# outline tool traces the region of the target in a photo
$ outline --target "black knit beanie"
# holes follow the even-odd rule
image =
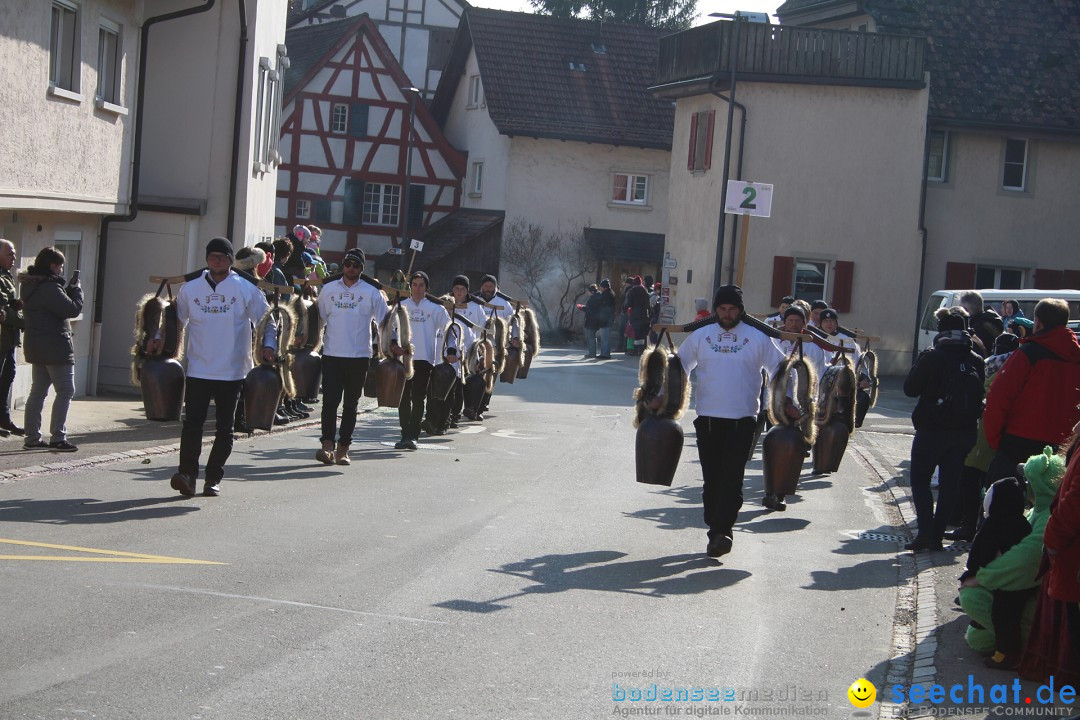
[[[719,306],[724,304],[736,306],[744,310],[744,305],[742,291],[740,287],[736,285],[726,285],[718,288],[714,296],[713,305],[714,310]]]
[[[206,247],[206,254],[207,258],[211,253],[222,253],[227,255],[231,258],[235,257],[232,244],[227,238],[221,237],[216,237],[209,241]]]
[[[423,271],[414,271],[410,277],[410,286],[414,278],[420,278],[424,280],[426,288],[430,288],[430,279],[427,273]]]
[[[490,282],[498,286],[497,280],[495,276],[490,274],[486,274],[482,279],[480,284],[482,285],[488,282]]]
[[[459,286],[463,286],[467,291],[470,287],[470,282],[468,277],[464,275],[458,275],[454,277],[452,283],[452,287]]]
[[[366,257],[364,251],[359,248],[354,248],[347,251],[343,259],[343,263],[350,260],[358,262],[362,269],[366,263]]]
[[[806,315],[804,311],[799,307],[795,305],[792,305],[786,309],[783,314],[784,319],[790,315],[798,315],[805,323],[806,319]]]

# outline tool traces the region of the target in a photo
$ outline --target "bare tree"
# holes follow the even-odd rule
[[[597,261],[585,242],[583,230],[567,231],[559,227],[549,232],[540,224],[527,223],[524,219],[516,218],[505,228],[502,245],[502,260],[514,280],[524,291],[546,332],[554,331],[561,335],[570,330],[574,319],[574,300],[582,293],[585,278],[596,271]]]

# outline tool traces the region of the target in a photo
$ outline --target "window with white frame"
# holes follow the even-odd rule
[[[1024,139],[1012,138],[1006,138],[1002,186],[1006,190],[1024,191],[1027,186],[1027,175],[1028,141]]]
[[[647,204],[648,176],[636,174],[615,173],[613,182],[612,203],[643,205]]]
[[[348,114],[349,108],[348,104],[342,103],[335,103],[332,105],[331,126],[331,132],[336,133],[345,133],[348,129]]]
[[[309,200],[305,199],[297,199],[295,206],[295,216],[299,219],[309,219],[311,209]]]
[[[366,183],[364,187],[363,224],[372,225],[395,226],[399,224],[399,213],[401,193],[401,186],[396,185],[373,183]]]
[[[927,174],[927,180],[945,182],[947,179],[947,170],[949,133],[943,130],[935,130],[930,133],[928,153]]]
[[[72,272],[80,269],[82,232],[78,230],[56,230],[54,233],[53,246],[64,255],[65,261],[63,274],[66,281],[70,279]]]
[[[255,144],[253,150],[253,171],[258,172],[268,172],[272,165],[280,164],[281,158],[279,152],[280,124],[283,78],[283,71],[290,66],[285,45],[278,45],[276,59],[273,63],[266,57],[260,58],[258,72],[258,85],[255,109]]]
[[[1017,268],[1001,267],[978,265],[976,269],[975,287],[982,288],[1013,289],[1023,289],[1024,270]]]
[[[106,19],[102,18],[99,25],[98,66],[98,80],[96,92],[96,96],[99,100],[116,105],[120,105],[120,81],[122,65],[121,44],[120,45],[121,29],[119,25]]]
[[[475,108],[480,106],[483,98],[482,93],[482,88],[479,75],[474,75],[470,77],[468,103],[468,108]]]
[[[824,299],[828,281],[829,261],[796,258],[794,264],[795,269],[794,274],[793,293],[797,298],[812,299]]]
[[[51,10],[50,49],[50,86],[76,93],[80,91],[80,41],[78,5],[66,0],[53,0]]]
[[[483,176],[484,162],[474,162],[472,165],[472,183],[471,194],[478,195],[482,194],[483,188]]]

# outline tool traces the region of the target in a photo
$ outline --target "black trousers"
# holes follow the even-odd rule
[[[997,480],[1008,477],[1017,477],[1016,466],[1025,462],[1033,455],[1041,454],[1046,445],[1051,445],[1056,453],[1058,448],[1055,444],[1039,440],[1024,438],[1004,433],[1001,438],[997,451],[988,468],[985,482],[987,487]]]
[[[321,413],[321,441],[335,441],[335,434],[338,444],[350,445],[356,422],[358,403],[363,391],[369,366],[369,358],[353,358],[329,356],[323,355],[322,360],[322,375],[323,405]],[[337,427],[337,414],[339,405],[342,405],[340,431]]]
[[[752,417],[733,419],[705,417],[700,416],[694,420],[697,437],[697,448],[704,481],[703,493],[704,521],[709,528],[708,535],[710,541],[722,536],[732,536],[732,529],[743,501],[742,491],[746,465],[751,455],[756,419]]]
[[[1027,600],[1040,591],[1038,587],[1015,591],[999,590],[992,591],[991,617],[995,636],[995,649],[1011,658],[1019,658],[1023,651],[1021,628],[1021,620]]]
[[[10,393],[11,387],[15,378],[16,371],[15,348],[13,347],[0,353],[0,419],[6,419],[10,420]]]
[[[464,387],[463,382],[459,379],[454,386],[449,397],[450,417],[456,420],[461,416],[464,406]]]
[[[243,381],[210,380],[190,377],[186,379],[185,396],[185,417],[182,429],[178,471],[193,480],[198,477],[204,424],[208,413],[209,401],[213,399],[216,411],[215,439],[205,466],[205,480],[208,485],[217,485],[224,475],[224,467],[233,447],[233,424],[238,397]]]
[[[419,439],[425,408],[425,404],[433,365],[427,361],[419,360],[413,360],[413,377],[406,381],[401,401],[399,405],[399,421],[402,433],[402,438],[415,440]]]
[[[965,429],[948,429],[938,428],[917,430],[912,443],[909,475],[918,528],[918,537],[941,541],[948,522],[959,499],[962,471],[965,458],[975,443],[977,428],[973,427]],[[930,483],[935,466],[940,471],[936,511]]]

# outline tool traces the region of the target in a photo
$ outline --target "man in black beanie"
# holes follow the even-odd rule
[[[709,526],[707,556],[718,559],[732,550],[732,529],[743,501],[742,489],[746,465],[752,451],[756,420],[760,411],[761,371],[772,374],[785,359],[784,353],[761,331],[742,322],[744,308],[741,288],[733,284],[718,288],[713,301],[713,308],[717,322],[694,330],[679,347],[678,355],[687,373],[697,368],[696,409],[698,416],[695,420],[698,453],[704,482],[703,499],[705,523]]]

